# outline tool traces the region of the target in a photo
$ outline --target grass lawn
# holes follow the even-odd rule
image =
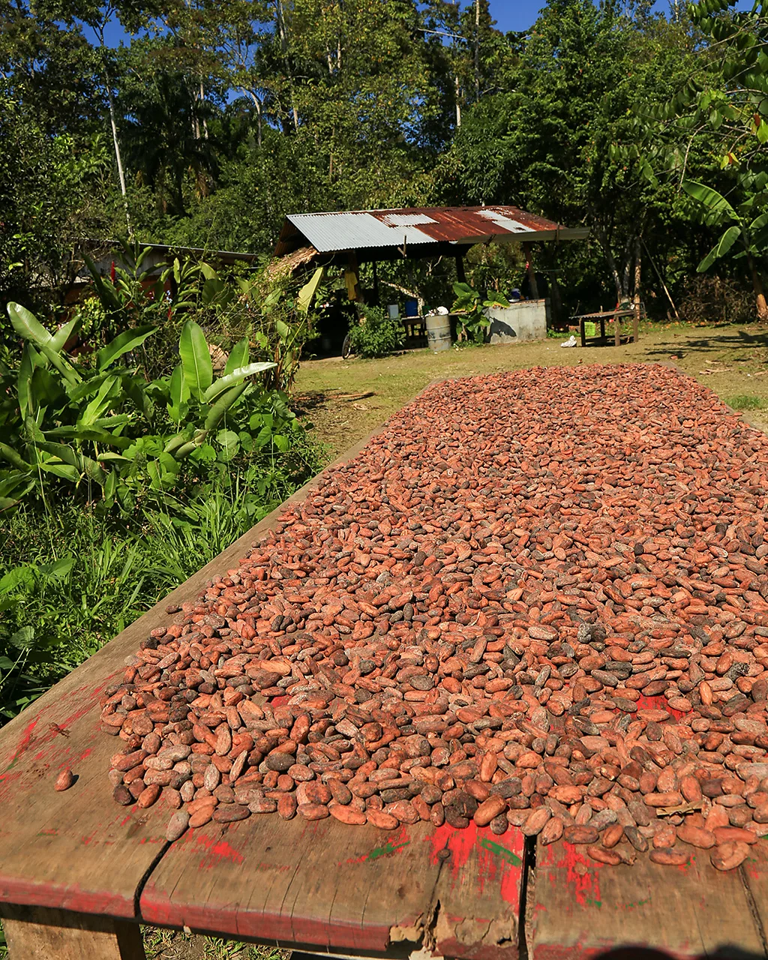
[[[715,325],[705,326],[647,324],[641,331],[639,342],[620,346],[563,349],[556,339],[514,345],[474,346],[434,354],[425,348],[375,360],[333,358],[303,362],[295,387],[295,401],[315,427],[317,438],[326,443],[336,456],[378,426],[431,381],[539,366],[672,361],[743,413],[752,424],[768,431],[768,330],[760,326]]]

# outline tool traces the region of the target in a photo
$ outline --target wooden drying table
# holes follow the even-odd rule
[[[473,826],[464,831],[418,823],[388,834],[370,827],[347,827],[334,820],[284,822],[270,814],[227,825],[210,823],[170,845],[163,837],[171,811],[161,802],[147,810],[115,805],[108,779],[109,759],[122,742],[100,730],[99,695],[122,676],[125,661],[151,629],[166,621],[165,605],[193,599],[211,577],[226,572],[277,520],[274,512],[0,731],[0,912],[12,960],[144,960],[139,922],[272,943],[311,952],[427,959],[430,955],[478,960],[517,960],[523,947],[534,960],[586,960],[617,946],[638,945],[666,950],[676,958],[764,956],[768,877],[762,843],[739,871],[719,875],[709,866],[706,852],[695,852],[688,867],[666,869],[642,857],[634,867],[603,867],[560,843],[542,849],[513,829],[501,837]],[[52,787],[59,769],[70,766],[79,778],[70,790],[58,794]],[[317,479],[290,499],[304,499]],[[343,457],[354,457],[365,440]]]
[[[638,317],[634,308],[618,309],[610,311],[601,311],[588,314],[574,316],[570,319],[578,321],[581,346],[586,347],[589,343],[595,345],[608,345],[611,338],[606,335],[605,325],[606,319],[612,319],[615,325],[614,334],[614,344],[618,347],[621,343],[621,319],[630,317],[634,318],[632,339],[634,343],[638,341]],[[600,333],[599,337],[586,338],[585,323],[593,320],[600,321]]]

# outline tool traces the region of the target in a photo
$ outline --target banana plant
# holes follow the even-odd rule
[[[263,400],[264,390],[253,378],[275,367],[273,362],[251,362],[247,337],[232,348],[223,375],[214,378],[210,349],[200,325],[190,319],[184,324],[179,343],[179,363],[170,376],[147,383],[137,370],[125,363],[127,356],[156,331],[152,325],[133,328],[118,335],[95,355],[95,366],[81,366],[67,356],[63,347],[78,327],[75,318],[53,334],[26,309],[13,302],[7,309],[14,329],[24,342],[16,379],[6,366],[0,372],[4,397],[0,413],[0,511],[10,508],[35,489],[45,498],[46,475],[78,488],[84,487],[90,499],[98,492],[108,508],[117,503],[124,510],[131,510],[138,496],[148,489],[164,492],[176,485],[185,460],[216,459],[226,463],[249,444],[248,430],[237,434],[231,427],[245,428],[251,408],[235,409],[255,392],[257,404]]]
[[[704,207],[704,218],[711,226],[726,227],[717,242],[698,266],[698,272],[704,272],[718,259],[730,253],[735,246],[738,250],[734,258],[745,258],[752,278],[758,316],[762,320],[768,320],[768,307],[763,286],[763,280],[757,266],[768,250],[768,212],[764,211],[768,196],[768,174],[762,173],[755,179],[745,201],[736,208],[720,193],[707,185],[692,181],[684,181],[682,186],[686,193]]]
[[[196,422],[202,421],[202,426],[196,426],[190,422],[166,444],[164,452],[179,460],[183,459],[203,444],[211,432],[216,429],[226,415],[239,400],[254,389],[248,379],[273,368],[277,365],[271,362],[250,362],[247,336],[238,342],[231,351],[223,375],[214,380],[211,355],[203,330],[195,321],[188,320],[182,329],[179,345],[181,362],[174,370],[170,379],[168,415],[177,422],[183,421],[189,414],[191,403],[196,406]]]
[[[42,479],[43,474],[50,474],[77,486],[84,481],[103,485],[106,479],[104,459],[131,444],[124,431],[132,416],[122,408],[135,405],[136,397],[145,408],[140,383],[126,367],[115,368],[116,362],[145,341],[156,329],[150,325],[123,332],[96,354],[96,368],[82,371],[64,354],[64,345],[77,330],[80,319],[76,316],[53,334],[26,308],[12,301],[7,308],[12,327],[24,342],[16,383],[17,408],[6,410],[3,420],[5,439],[0,445],[0,459],[9,465],[10,470],[0,470],[0,510],[13,506]]]

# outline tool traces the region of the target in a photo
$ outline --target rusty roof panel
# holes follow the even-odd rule
[[[278,257],[287,254],[299,243],[310,242],[321,254],[368,248],[400,247],[404,245],[440,243],[468,244],[494,239],[511,239],[517,237],[528,240],[574,239],[586,236],[584,228],[570,229],[512,206],[492,205],[477,207],[448,207],[385,209],[381,210],[300,214],[288,216],[275,252]]]

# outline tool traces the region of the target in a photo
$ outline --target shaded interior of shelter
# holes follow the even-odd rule
[[[532,244],[586,238],[587,229],[566,227],[512,206],[448,207],[293,214],[286,216],[275,251],[274,270],[307,273],[311,269],[340,270],[354,278],[346,287],[355,292],[336,291],[328,298],[318,320],[318,336],[312,347],[318,356],[338,354],[347,331],[358,319],[360,305],[395,306],[402,318],[423,315],[416,302],[379,276],[378,263],[429,260],[445,275],[443,306],[449,310],[454,300],[453,281],[466,281],[465,264],[468,252],[477,244],[522,243],[527,260],[532,261]],[[523,299],[546,301],[546,311],[556,326],[560,320],[560,297],[556,284],[551,286],[546,275],[532,268],[522,273],[515,293]],[[406,325],[405,348],[426,346],[423,325]],[[457,338],[457,318],[451,316],[452,340]],[[495,319],[496,334],[511,332]]]

